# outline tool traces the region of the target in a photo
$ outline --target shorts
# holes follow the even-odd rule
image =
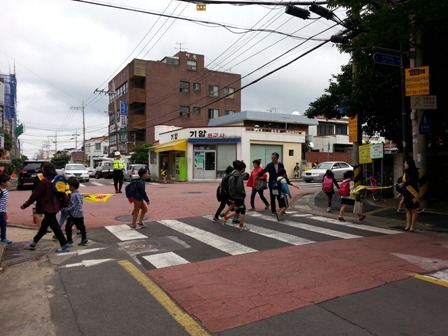
[[[246,211],[245,202],[244,204],[244,199],[235,199],[234,202],[235,206],[234,211],[238,214],[244,215]]]
[[[277,196],[278,204],[279,208],[287,208],[289,206],[289,202],[288,201],[287,196]]]
[[[355,199],[347,198],[345,197],[341,197],[341,204],[344,205],[344,204],[347,205],[352,205],[352,207],[355,203]]]

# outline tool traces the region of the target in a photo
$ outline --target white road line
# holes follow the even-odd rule
[[[251,248],[203,230],[184,223],[177,220],[164,220],[160,221],[157,221],[161,224],[174,230],[189,236],[204,243],[227,253],[231,255],[237,255],[254,252],[257,252],[257,250]],[[244,232],[240,233],[244,235]]]
[[[333,224],[360,229],[373,232],[388,234],[393,234],[404,233],[404,231],[401,232],[399,231],[376,227],[360,224],[356,224],[349,222],[341,222],[337,219],[329,218],[321,216],[314,216],[310,219],[317,220],[327,222]]]
[[[151,263],[154,267],[158,268],[162,268],[172,266],[184,264],[188,264],[190,262],[189,261],[179,256],[173,252],[168,252],[164,253],[156,254],[151,255],[143,256],[144,259]]]
[[[249,228],[251,233],[253,233],[280,241],[296,246],[314,243],[315,241],[310,240],[293,235],[292,234],[284,233],[266,228],[261,227],[257,225],[249,223],[246,221],[243,223]],[[213,216],[209,215],[203,217],[211,220]]]
[[[302,223],[286,220],[279,222],[274,218],[270,216],[267,216],[259,214],[252,214],[250,216],[261,217],[266,220],[279,223],[280,225],[284,225],[301,229],[326,235],[340,238],[344,239],[348,239],[361,238],[362,236],[341,232],[329,229],[322,228],[308,224]]]
[[[108,230],[119,239],[122,241],[125,241],[137,239],[145,239],[148,237],[144,235],[135,230],[132,230],[129,225],[124,224],[122,225],[106,226],[105,228]]]
[[[93,181],[91,183],[96,186],[104,186],[104,184],[99,182]]]

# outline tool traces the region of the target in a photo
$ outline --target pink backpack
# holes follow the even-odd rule
[[[324,180],[322,186],[322,190],[325,192],[331,192],[333,189],[333,180],[326,176],[324,176]]]

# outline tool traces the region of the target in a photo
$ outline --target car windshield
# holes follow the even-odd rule
[[[325,162],[318,164],[316,168],[314,169],[322,169],[326,170],[331,169],[332,165],[332,163],[328,162]]]
[[[81,164],[75,164],[71,165],[66,165],[65,170],[86,170],[85,166]]]

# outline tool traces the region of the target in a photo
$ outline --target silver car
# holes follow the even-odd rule
[[[124,172],[124,180],[127,181],[131,181],[139,178],[138,171],[142,168],[144,168],[148,170],[148,177],[146,181],[150,181],[150,172],[147,165],[143,164],[130,164]]]
[[[89,174],[86,167],[82,164],[66,164],[64,169],[63,171],[63,175],[67,180],[71,177],[75,177],[80,181],[84,181],[89,182]]]
[[[335,179],[340,181],[343,180],[343,174],[347,171],[355,169],[346,162],[336,161],[330,161],[328,162],[324,162],[320,163],[314,168],[310,170],[305,171],[303,175],[303,179],[307,182],[322,182],[325,174],[327,170],[331,170],[334,173]]]

